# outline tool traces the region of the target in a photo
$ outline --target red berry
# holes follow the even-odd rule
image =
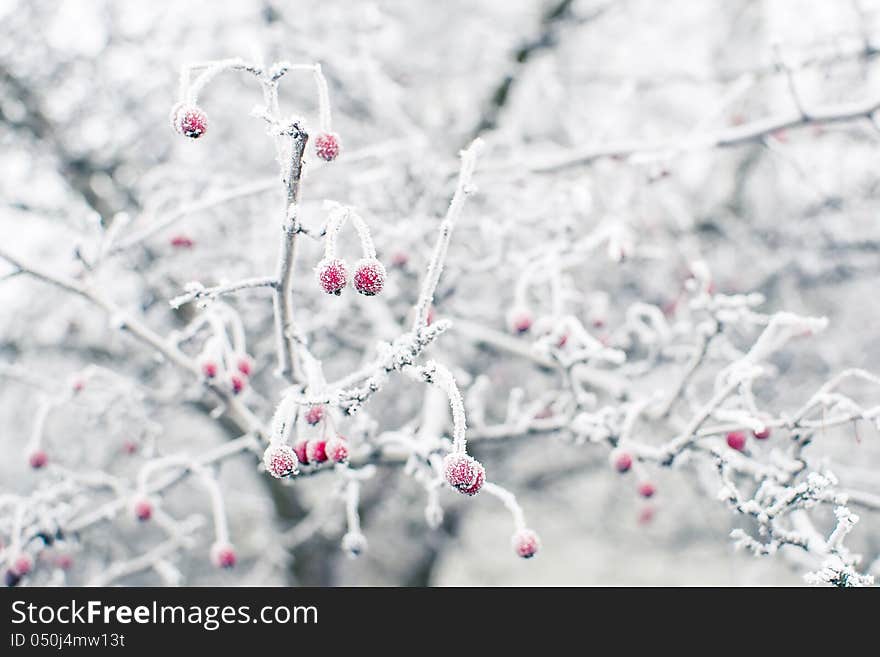
[[[324,413],[324,409],[322,405],[315,405],[310,407],[306,413],[305,418],[307,423],[313,426],[318,424],[323,419]]]
[[[195,139],[201,137],[207,131],[207,116],[204,111],[194,105],[188,105],[178,104],[172,110],[171,116],[172,126],[176,132],[185,136]]]
[[[612,462],[616,470],[620,473],[626,473],[631,469],[633,462],[633,458],[629,453],[620,451],[614,451],[612,454]]]
[[[81,392],[84,388],[85,384],[84,380],[78,379],[73,382],[72,387],[74,392],[77,393]]]
[[[316,266],[316,273],[318,281],[321,287],[326,293],[331,294],[339,295],[346,284],[348,276],[346,264],[342,259],[329,259],[325,258]]]
[[[11,570],[16,573],[19,577],[23,577],[31,572],[34,566],[33,558],[28,553],[21,553],[14,559]]]
[[[337,435],[337,436],[327,441],[325,447],[325,454],[328,459],[336,463],[342,463],[348,460],[349,452],[347,442],[343,436]]]
[[[450,485],[466,495],[475,495],[481,488],[485,480],[485,471],[483,465],[465,453],[449,453],[444,460],[444,475],[446,480]]]
[[[297,474],[297,457],[293,450],[285,444],[281,443],[273,443],[268,446],[263,455],[263,462],[266,469],[274,478],[282,478],[291,475]]]
[[[308,440],[302,439],[294,443],[293,450],[299,462],[304,465],[308,465],[309,461],[307,452]]]
[[[246,385],[246,377],[239,374],[233,373],[230,377],[229,383],[233,393],[237,395],[243,390]]]
[[[203,374],[206,378],[213,378],[217,375],[218,367],[216,363],[212,361],[206,361],[202,363],[201,369]]]
[[[307,442],[306,453],[309,462],[320,463],[327,461],[328,457],[326,450],[326,440],[311,440]]]
[[[123,452],[130,455],[136,453],[138,449],[138,442],[131,440],[126,440],[123,444]]]
[[[753,432],[754,438],[761,440],[765,440],[769,438],[771,434],[771,431],[769,427],[764,427],[762,430]]]
[[[652,483],[648,482],[641,482],[638,487],[638,491],[639,495],[645,498],[651,498],[656,492],[656,488]]]
[[[73,559],[72,555],[64,553],[65,554],[60,554],[56,557],[55,564],[57,567],[63,570],[69,570],[73,565]]]
[[[563,348],[566,344],[568,339],[568,335],[567,334],[562,334],[557,342],[557,348]]]
[[[133,506],[133,511],[135,516],[139,521],[144,522],[150,520],[153,514],[153,507],[151,502],[148,499],[143,498],[136,500]]]
[[[238,559],[232,544],[219,542],[212,545],[210,553],[210,557],[214,567],[228,569],[234,567]]]
[[[250,358],[246,355],[239,358],[237,364],[237,368],[240,373],[247,377],[251,375],[252,369],[252,362]]]
[[[178,235],[173,237],[170,242],[173,247],[180,248],[192,248],[194,245],[194,241],[190,238],[184,235]]]
[[[354,277],[354,285],[356,290],[360,293],[366,296],[373,296],[379,294],[383,289],[386,277],[386,272],[384,267],[379,261],[374,258],[360,260],[357,265]]]
[[[528,559],[534,556],[540,548],[540,540],[538,536],[533,530],[524,528],[516,532],[512,538],[512,543],[514,550],[518,556]]]
[[[316,154],[322,159],[329,162],[334,160],[338,157],[340,150],[340,141],[338,136],[334,133],[321,133],[315,139],[315,146]]]
[[[526,309],[519,307],[520,308],[515,308],[508,314],[508,324],[511,331],[518,334],[522,334],[528,332],[532,326],[533,320],[531,313]]]
[[[744,433],[737,431],[727,433],[726,441],[729,447],[738,451],[743,451],[746,444],[746,437]]]
[[[30,454],[29,459],[29,465],[34,469],[38,469],[42,468],[46,465],[48,461],[48,457],[45,451],[41,450],[36,450]]]

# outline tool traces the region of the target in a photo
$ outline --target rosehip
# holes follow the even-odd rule
[[[612,463],[615,469],[620,473],[626,473],[631,469],[633,462],[632,456],[628,452],[614,450],[611,456]]]
[[[30,467],[34,469],[41,469],[46,465],[48,461],[48,457],[45,451],[41,450],[36,450],[30,454],[28,459]]]
[[[210,557],[214,567],[228,569],[234,567],[237,561],[237,557],[234,549],[231,544],[224,542],[217,542],[212,545],[210,552]]]
[[[21,553],[13,560],[12,569],[18,576],[22,577],[30,573],[34,566],[33,558],[27,553]]]
[[[326,451],[326,441],[322,439],[320,440],[309,440],[306,447],[306,454],[309,462],[316,463],[324,463],[328,458]]]
[[[466,454],[458,453],[449,453],[444,460],[444,475],[447,482],[454,488],[467,495],[475,495],[481,488],[485,480],[485,471],[483,465]]]
[[[524,528],[516,532],[512,538],[512,543],[514,550],[518,556],[527,559],[532,557],[537,553],[540,548],[540,540],[538,536],[533,530]]]
[[[326,442],[325,449],[325,454],[328,459],[336,463],[342,463],[348,460],[349,452],[347,442],[343,436],[337,435]]]
[[[207,378],[213,378],[217,375],[218,367],[216,363],[212,361],[206,361],[202,363],[201,368],[202,374]]]
[[[656,488],[652,483],[648,482],[641,482],[638,487],[638,491],[639,495],[645,498],[649,498],[653,497],[656,492]]]
[[[357,264],[353,280],[356,291],[366,296],[374,296],[380,293],[383,289],[386,277],[386,271],[382,263],[374,258],[360,260]]]
[[[173,129],[180,134],[195,139],[201,137],[207,131],[207,116],[203,110],[194,105],[190,105],[178,104],[172,109],[171,118]]]
[[[737,431],[727,433],[726,441],[728,446],[733,449],[739,451],[743,451],[746,444],[746,437],[744,433]]]
[[[304,465],[308,465],[309,461],[307,453],[308,440],[302,439],[294,443],[293,450],[299,462]]]
[[[322,159],[329,162],[334,160],[338,157],[341,147],[339,137],[334,133],[321,133],[315,139],[315,146],[316,154]]]
[[[326,293],[331,294],[340,295],[347,282],[348,275],[346,265],[344,261],[340,259],[325,259],[319,262],[316,268],[316,273],[317,279],[321,287]]]
[[[323,418],[324,414],[324,409],[322,405],[313,405],[315,406],[310,406],[308,410],[305,415],[305,419],[308,424],[313,426],[318,424]]]
[[[753,432],[754,438],[761,440],[765,440],[769,438],[771,434],[771,431],[769,427],[764,427],[762,430]]]
[[[290,475],[297,474],[296,455],[290,447],[282,443],[273,443],[268,446],[263,455],[263,462],[266,469],[273,477],[278,478],[286,477]]]
[[[135,516],[139,521],[144,522],[150,520],[153,514],[153,505],[147,498],[142,498],[135,501],[132,508]]]

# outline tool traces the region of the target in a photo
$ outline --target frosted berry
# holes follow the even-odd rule
[[[48,461],[48,457],[45,451],[38,449],[31,453],[28,459],[30,467],[34,469],[41,469],[46,465]]]
[[[32,558],[28,553],[21,553],[14,559],[11,569],[18,575],[22,577],[30,573],[35,565]]]
[[[631,469],[633,462],[632,456],[628,452],[614,450],[611,456],[612,463],[615,469],[620,473],[626,473]]]
[[[518,556],[528,559],[534,556],[540,548],[540,540],[538,536],[533,530],[524,528],[516,532],[512,538],[512,543],[514,550]]]
[[[151,519],[153,514],[153,505],[148,499],[142,498],[135,501],[132,508],[136,519],[142,522],[145,522]]]
[[[481,488],[485,480],[485,471],[482,464],[466,454],[456,453],[450,453],[444,460],[444,475],[447,482],[454,488],[467,495],[475,495]]]
[[[237,556],[233,546],[225,542],[217,542],[212,545],[210,552],[211,563],[216,567],[227,569],[235,567]]]
[[[521,335],[529,331],[533,322],[533,318],[530,312],[527,309],[521,308],[515,308],[508,314],[508,325],[511,332]]]
[[[753,432],[754,438],[761,440],[765,440],[769,438],[771,434],[771,431],[769,427],[764,427],[762,430]]]
[[[203,375],[207,378],[211,379],[216,376],[218,371],[218,367],[216,363],[212,361],[204,361],[201,366],[201,370]]]
[[[240,373],[247,377],[251,376],[252,368],[252,360],[247,356],[245,355],[238,358],[237,364],[237,368]]]
[[[744,433],[737,431],[727,433],[726,441],[728,446],[733,449],[739,451],[743,451],[746,444],[746,437]]]
[[[308,441],[304,439],[294,442],[293,450],[299,462],[304,465],[308,465],[309,463],[307,452]]]
[[[73,382],[72,387],[74,393],[78,393],[82,391],[85,387],[85,383],[82,379],[77,379]]]
[[[325,449],[325,454],[328,460],[337,463],[342,463],[348,460],[349,452],[347,442],[343,436],[337,435],[326,442]]]
[[[347,283],[348,274],[346,264],[342,259],[328,259],[324,258],[316,267],[316,273],[317,279],[321,287],[325,293],[339,295]]]
[[[652,483],[648,482],[641,482],[638,487],[638,491],[639,495],[645,498],[650,498],[654,496],[656,492],[656,488]]]
[[[357,264],[353,280],[355,289],[360,293],[366,296],[374,296],[380,293],[383,289],[386,277],[386,271],[382,263],[374,258],[360,260]]]
[[[263,462],[266,469],[273,477],[278,478],[286,477],[293,474],[297,474],[297,457],[293,450],[285,444],[279,443],[269,444],[263,455]]]
[[[64,553],[57,556],[55,562],[55,566],[63,570],[69,570],[73,565],[73,559],[72,555]]]
[[[123,442],[122,451],[126,454],[130,455],[135,454],[138,450],[138,442],[131,440],[127,440]]]
[[[194,105],[188,105],[178,104],[172,110],[171,119],[173,129],[180,134],[195,139],[204,135],[207,130],[207,116],[203,110]]]
[[[305,415],[305,419],[308,424],[313,426],[318,424],[324,418],[324,407],[321,405],[313,405],[315,406],[310,406]]]
[[[183,235],[178,235],[171,238],[170,242],[173,247],[178,248],[192,248],[194,245],[194,241],[190,237]]]
[[[348,532],[343,537],[341,543],[341,548],[352,558],[356,558],[367,549],[367,541],[364,535],[359,532]]]
[[[246,384],[246,377],[238,373],[234,373],[230,375],[229,383],[232,390],[233,394],[238,394],[245,388]]]
[[[316,463],[324,463],[328,458],[326,451],[326,440],[311,440],[307,442],[306,450],[306,454],[309,462]]]
[[[321,133],[315,139],[315,150],[317,155],[322,159],[329,162],[335,160],[338,156],[340,152],[340,141],[338,136],[334,133]]]

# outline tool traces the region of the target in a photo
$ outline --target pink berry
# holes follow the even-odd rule
[[[409,257],[407,253],[402,251],[398,251],[393,254],[391,258],[391,262],[392,266],[400,268],[406,266],[409,260]]]
[[[316,463],[322,463],[328,460],[328,456],[326,450],[326,440],[311,440],[307,442],[306,453],[309,462]]]
[[[281,443],[273,443],[268,446],[263,455],[263,462],[266,469],[274,478],[281,478],[298,473],[296,462],[297,462],[297,457],[293,450],[285,444]]]
[[[318,424],[323,419],[324,415],[324,409],[322,405],[313,405],[315,406],[310,406],[308,410],[305,415],[305,419],[308,424],[313,426]]]
[[[218,367],[216,363],[212,361],[206,361],[202,363],[201,368],[202,374],[207,378],[213,378],[217,375]]]
[[[771,431],[769,427],[764,427],[762,430],[753,432],[754,438],[761,440],[765,440],[769,438],[771,434]]]
[[[204,135],[207,129],[207,116],[203,110],[194,105],[188,105],[178,104],[172,110],[171,119],[174,130],[180,134],[195,139]]]
[[[41,450],[36,450],[29,455],[29,464],[31,468],[36,469],[41,469],[46,465],[48,461],[48,457],[45,451]]]
[[[467,495],[475,495],[481,488],[485,480],[485,471],[483,465],[465,453],[449,453],[444,460],[444,474],[447,482],[454,488]]]
[[[308,455],[307,453],[308,441],[304,439],[300,439],[294,443],[293,450],[299,462],[303,465],[308,465],[309,463]]]
[[[334,160],[338,157],[340,150],[340,141],[338,136],[334,133],[321,133],[315,139],[315,146],[316,154],[322,159],[329,162]]]
[[[130,455],[136,453],[138,449],[138,442],[131,440],[126,440],[123,444],[123,452]]]
[[[637,521],[639,525],[646,525],[650,523],[653,519],[656,512],[653,506],[646,506],[641,509],[638,515]]]
[[[210,557],[214,567],[228,569],[234,567],[237,560],[236,552],[231,544],[223,542],[217,542],[212,545],[210,552]]]
[[[230,377],[229,381],[233,394],[238,394],[245,388],[246,384],[246,377],[240,374],[232,373]]]
[[[136,500],[133,506],[133,512],[138,521],[145,522],[150,520],[153,514],[153,507],[151,502],[148,499],[143,498]]]
[[[529,331],[533,322],[532,314],[526,309],[519,307],[520,308],[515,308],[508,314],[508,324],[511,331],[517,334],[523,334]]]
[[[85,388],[85,383],[82,379],[78,379],[73,382],[72,387],[74,392],[77,393],[81,392]]]
[[[746,444],[746,437],[744,433],[737,431],[727,433],[726,441],[728,446],[733,449],[739,451],[743,451]]]
[[[237,364],[237,368],[240,373],[247,377],[251,375],[252,369],[252,362],[250,358],[246,355],[239,358]]]
[[[316,276],[321,287],[326,293],[331,294],[340,295],[347,282],[348,275],[346,265],[344,261],[340,259],[329,259],[325,258],[316,266]]]
[[[654,496],[656,492],[656,488],[652,483],[648,482],[641,482],[638,487],[638,491],[639,495],[645,498],[650,498]]]
[[[531,558],[537,553],[540,548],[540,540],[538,536],[533,530],[524,528],[516,532],[512,538],[512,543],[514,550],[518,556],[526,559]]]
[[[55,562],[55,566],[63,570],[69,570],[73,565],[73,557],[69,554],[66,553],[57,555]]]
[[[628,452],[616,451],[612,453],[612,462],[616,470],[620,473],[626,473],[631,469],[633,462],[633,458]]]
[[[354,285],[356,290],[360,293],[366,296],[374,296],[380,293],[383,289],[386,277],[386,271],[383,265],[379,261],[374,258],[360,260],[357,265],[354,277]]]
[[[170,242],[173,247],[180,248],[192,248],[194,245],[194,241],[187,236],[183,235],[178,235],[171,238]]]
[[[22,577],[30,573],[34,566],[33,558],[27,553],[21,553],[13,560],[12,569],[18,576]]]
[[[336,463],[342,463],[348,460],[349,452],[347,442],[343,436],[337,435],[326,442],[325,449],[325,453],[328,459]]]

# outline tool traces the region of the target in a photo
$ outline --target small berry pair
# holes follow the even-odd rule
[[[383,290],[387,272],[381,262],[374,258],[364,258],[357,263],[353,279],[354,288],[360,293],[366,296],[375,296]],[[348,273],[347,266],[344,260],[337,258],[324,258],[316,268],[316,276],[322,290],[329,294],[339,295],[348,282]]]

